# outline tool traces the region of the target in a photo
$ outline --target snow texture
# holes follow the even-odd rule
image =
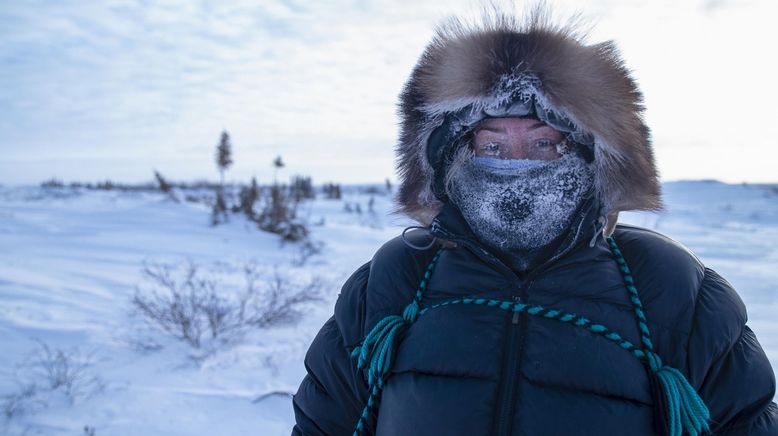
[[[539,164],[530,162],[520,165],[497,168],[493,165],[484,165],[481,160],[472,159],[464,163],[451,178],[451,194],[453,202],[457,205],[476,236],[487,245],[500,250],[524,250],[542,247],[557,238],[569,225],[575,212],[591,192],[594,176],[593,168],[577,155],[569,154],[555,160],[545,161]]]
[[[313,238],[326,243],[321,254],[311,257],[303,267],[293,266],[299,250],[294,244],[280,246],[277,237],[259,231],[251,223],[234,216],[228,224],[210,228],[208,207],[199,204],[171,202],[163,194],[15,188],[0,188],[0,379],[0,400],[19,389],[16,381],[20,367],[43,341],[53,348],[69,350],[76,348],[90,357],[89,376],[99,377],[105,384],[101,392],[72,404],[52,398],[46,407],[6,422],[0,415],[0,435],[84,435],[86,425],[97,435],[148,435],[152,436],[235,435],[289,436],[294,420],[289,393],[294,393],[305,373],[302,358],[317,332],[330,316],[342,282],[385,242],[398,235],[412,220],[389,215],[392,205],[388,195],[375,195],[374,214],[345,213],[344,203],[366,205],[372,194],[344,191],[344,201],[317,200],[302,207],[299,214],[310,216]],[[323,301],[310,307],[300,324],[254,331],[244,342],[195,364],[185,357],[188,351],[182,343],[157,335],[161,349],[144,349],[135,343],[141,326],[128,313],[135,287],[143,284],[143,262],[181,263],[189,260],[241,282],[241,266],[255,261],[271,272],[274,268],[304,280],[314,275],[324,277],[329,285]],[[667,210],[663,213],[622,213],[619,220],[659,231],[685,244],[708,266],[719,272],[737,289],[748,309],[748,321],[774,367],[778,368],[778,242],[778,187],[750,185],[731,185],[714,182],[677,182],[663,184]]]

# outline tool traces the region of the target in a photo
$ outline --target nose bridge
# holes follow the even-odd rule
[[[515,126],[507,131],[511,150],[513,151],[513,158],[518,159],[525,159],[529,158],[529,149],[527,141],[527,130],[526,126]]]
[[[515,144],[512,144],[513,156],[514,159],[529,159],[529,152],[527,146],[521,141]]]

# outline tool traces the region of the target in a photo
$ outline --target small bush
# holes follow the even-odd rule
[[[352,203],[346,202],[344,204],[344,212],[349,213],[355,213],[361,215],[362,213],[362,209],[360,203],[356,202]]]
[[[295,202],[299,202],[303,200],[315,199],[315,192],[312,180],[310,176],[293,176],[290,187],[291,195]]]
[[[247,187],[242,187],[239,194],[240,202],[238,209],[239,212],[243,212],[246,217],[250,220],[255,221],[256,219],[255,204],[260,197],[260,190],[257,183],[256,178],[252,178],[251,184]]]
[[[47,383],[47,388],[52,391],[60,390],[72,403],[81,398],[85,398],[102,389],[103,385],[99,378],[89,374],[89,370],[92,365],[90,356],[83,356],[77,348],[68,351],[60,349],[51,349],[46,343],[41,343],[33,361],[34,365]]]
[[[17,390],[8,394],[2,396],[1,404],[4,417],[8,420],[24,415],[34,413],[45,408],[47,404],[44,398],[39,392],[38,385],[33,382],[28,384],[19,384]]]
[[[247,299],[247,312],[245,318],[247,324],[256,327],[265,328],[298,322],[302,316],[301,305],[315,301],[320,301],[322,284],[318,278],[303,284],[295,284],[287,277],[281,274],[276,267],[269,280],[265,281],[265,290],[258,290],[257,285],[261,278],[254,267],[246,267],[245,272],[247,280],[247,295],[253,296]]]
[[[203,271],[195,264],[189,262],[184,266],[173,267],[169,265],[151,264],[144,266],[143,275],[147,285],[137,289],[132,301],[134,310],[150,324],[192,347],[196,352],[192,357],[203,357],[225,346],[239,342],[251,328],[266,328],[298,320],[302,313],[300,306],[320,299],[321,281],[315,278],[306,283],[298,283],[274,270],[272,277],[264,278],[254,263],[243,268],[245,285],[242,289],[225,285],[213,275]]]
[[[263,204],[260,212],[255,219],[260,229],[269,232],[280,235],[284,242],[291,242],[302,241],[308,238],[310,232],[305,222],[297,218],[297,208],[299,203],[294,197],[286,186],[275,184],[268,190],[263,192],[266,194],[261,197]]]
[[[342,198],[341,186],[339,184],[331,183],[325,183],[322,188],[324,195],[326,199],[336,199],[338,200]]]
[[[158,185],[159,190],[164,193],[170,193],[173,187],[171,183],[166,180],[159,172],[155,170],[154,173],[155,179]]]
[[[65,186],[63,181],[59,179],[55,178],[52,178],[41,183],[40,186],[43,188],[62,188]]]
[[[215,226],[221,223],[226,223],[228,220],[228,210],[227,203],[223,189],[218,189],[216,192],[216,196],[214,202],[212,206],[211,217],[211,225]]]
[[[309,238],[307,238],[300,242],[297,255],[293,258],[292,263],[294,266],[299,267],[304,266],[310,258],[321,253],[324,246],[324,243],[320,241],[314,241]]]
[[[95,189],[100,190],[112,190],[116,188],[117,187],[112,181],[108,180],[107,180],[103,182],[99,182],[95,185]]]
[[[39,342],[39,346],[20,366],[16,372],[17,383],[18,387],[16,391],[2,397],[2,407],[3,413],[7,420],[24,414],[33,413],[46,408],[53,397],[59,395],[65,398],[71,405],[77,402],[88,398],[103,390],[105,385],[101,379],[91,373],[92,363],[92,356],[83,354],[76,348],[69,350],[53,349],[43,342]]]
[[[384,194],[386,193],[385,188],[381,189],[383,188],[376,186],[365,186],[367,187],[362,187],[358,190],[363,194],[378,195]]]

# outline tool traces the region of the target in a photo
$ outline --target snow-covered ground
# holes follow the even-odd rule
[[[0,189],[0,402],[36,377],[43,345],[88,359],[80,379],[85,390],[72,403],[60,390],[29,397],[40,402],[21,403],[29,410],[10,419],[0,416],[0,433],[63,435],[288,435],[294,420],[288,392],[294,392],[304,374],[303,357],[310,342],[330,314],[342,282],[382,244],[412,222],[392,214],[389,196],[375,195],[375,214],[367,213],[369,195],[353,192],[340,201],[322,199],[307,203],[301,211],[313,224],[313,239],[324,243],[322,251],[299,267],[299,249],[295,244],[280,245],[277,237],[260,231],[236,214],[227,225],[209,227],[209,210],[201,204],[171,202],[160,194],[86,191],[57,195],[36,187]],[[691,247],[705,264],[717,270],[734,285],[749,308],[749,321],[772,362],[778,369],[778,322],[773,315],[778,307],[778,193],[766,186],[730,185],[714,182],[679,182],[664,184],[667,210],[664,214],[624,213],[620,220],[656,229]],[[185,264],[190,261],[229,284],[237,281],[245,264],[256,264],[263,273],[276,268],[288,277],[305,280],[316,277],[325,285],[321,302],[308,306],[300,323],[252,331],[240,342],[198,360],[188,357],[193,351],[183,343],[161,335],[149,342],[150,331],[131,310],[136,289],[148,286],[141,273],[144,263]],[[360,203],[363,214],[345,212],[343,202]]]

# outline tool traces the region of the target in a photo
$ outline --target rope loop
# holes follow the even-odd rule
[[[427,245],[421,246],[416,245],[410,242],[406,237],[406,231],[413,229],[419,229],[427,231],[429,234],[429,230],[427,227],[419,226],[408,226],[402,231],[401,236],[403,241],[407,246],[416,250],[424,251],[432,247],[435,243],[437,239],[433,236],[432,239]]]

